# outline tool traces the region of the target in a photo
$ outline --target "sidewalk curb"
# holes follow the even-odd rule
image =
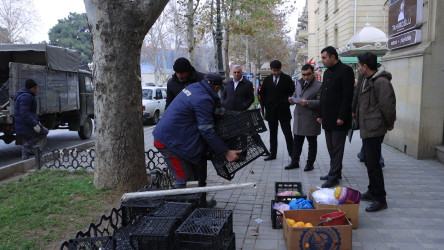
[[[0,168],[0,180],[2,180],[12,176],[18,173],[23,173],[27,171],[28,170],[35,168],[35,160],[36,159],[32,158],[31,159],[20,161],[19,162],[8,165],[1,167]],[[82,149],[94,147],[94,141],[90,141],[84,143],[72,146],[65,148],[68,150],[75,149],[82,150]]]

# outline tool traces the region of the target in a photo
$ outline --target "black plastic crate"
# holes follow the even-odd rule
[[[193,210],[196,208],[205,208],[206,206],[206,193],[204,192],[202,193],[187,194],[181,195],[169,195],[163,196],[160,198],[167,202],[178,202],[191,203],[192,205]],[[139,190],[139,192],[150,191],[154,191],[163,190],[165,189],[159,189],[151,187],[145,186],[145,187]]]
[[[206,193],[195,193],[195,194],[175,195],[164,196],[163,198],[165,201],[176,202],[182,202],[191,203],[193,207],[193,210],[197,208],[205,208],[206,206]]]
[[[163,199],[155,197],[157,198],[139,198],[131,199],[125,202],[121,202],[122,216],[122,225],[124,226],[133,225],[137,223],[143,216],[147,216],[156,210],[166,202]]]
[[[95,249],[112,250],[117,249],[116,246],[116,240],[111,236],[105,236],[101,237],[91,237],[83,238],[71,239],[68,241],[66,241],[61,245],[60,250],[64,249],[71,250],[75,250],[80,249],[78,250],[89,249]]]
[[[276,193],[275,200],[278,201],[288,201],[287,204],[291,200],[302,198],[306,199],[308,197],[305,195],[303,195],[301,182],[275,182],[275,195]],[[277,194],[285,191],[296,191],[300,193],[302,195],[296,196],[278,196]]]
[[[113,237],[116,241],[116,250],[133,250],[133,248],[130,244],[130,234],[131,232],[134,228],[134,226],[128,226],[120,228],[118,230],[114,232]]]
[[[177,218],[181,224],[190,214],[193,211],[192,204],[188,203],[170,202],[166,202],[160,207],[156,210],[150,214],[150,216],[155,217],[170,217]]]
[[[175,245],[177,249],[220,249],[219,246],[226,246],[230,244],[227,240],[230,239],[233,234],[233,216],[231,210],[200,208],[202,209],[197,209],[187,218],[175,232]]]
[[[229,180],[233,179],[235,173],[262,155],[269,153],[263,142],[261,138],[258,134],[243,134],[239,136],[225,141],[229,149],[238,150],[240,149],[243,150],[238,161],[234,162],[229,162],[226,160],[224,155],[217,155],[212,152],[211,158],[213,165],[215,168],[218,175],[225,179]]]
[[[215,120],[215,132],[219,135],[224,139],[229,139],[241,135],[245,133],[259,133],[267,131],[265,124],[259,109],[255,109],[251,110],[248,110],[235,115],[222,115],[216,116]]]
[[[283,227],[283,214],[281,213],[277,210],[273,208],[273,206],[275,203],[282,202],[288,204],[289,204],[290,201],[285,200],[283,201],[271,200],[271,212],[272,228],[275,229],[282,229]]]
[[[137,224],[134,228],[130,234],[130,242],[131,246],[135,249],[139,249],[162,250],[173,249],[174,245],[174,231],[179,227],[179,222],[177,218],[165,217],[143,217]]]

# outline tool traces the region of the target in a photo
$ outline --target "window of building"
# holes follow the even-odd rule
[[[325,19],[329,18],[328,17],[328,0],[325,0]]]
[[[334,35],[334,47],[336,47],[337,49],[338,45],[338,30],[336,25],[335,24]]]
[[[325,42],[325,46],[328,46],[328,34],[326,29],[325,34],[325,38],[324,36]]]

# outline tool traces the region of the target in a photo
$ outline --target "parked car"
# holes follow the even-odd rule
[[[153,124],[153,125],[157,124],[160,118],[163,114],[165,110],[166,99],[167,95],[167,89],[164,87],[142,87],[142,100],[143,122],[145,124]]]

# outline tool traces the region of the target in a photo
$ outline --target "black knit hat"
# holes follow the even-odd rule
[[[205,75],[204,78],[210,85],[222,85],[223,81],[223,78],[217,73],[209,73]]]
[[[26,79],[25,85],[26,89],[30,89],[38,85],[37,84],[33,79],[28,79],[27,81]]]
[[[173,69],[176,72],[182,73],[185,72],[189,72],[194,71],[194,67],[191,64],[189,60],[183,57],[182,57],[180,58],[179,58],[174,62]]]

